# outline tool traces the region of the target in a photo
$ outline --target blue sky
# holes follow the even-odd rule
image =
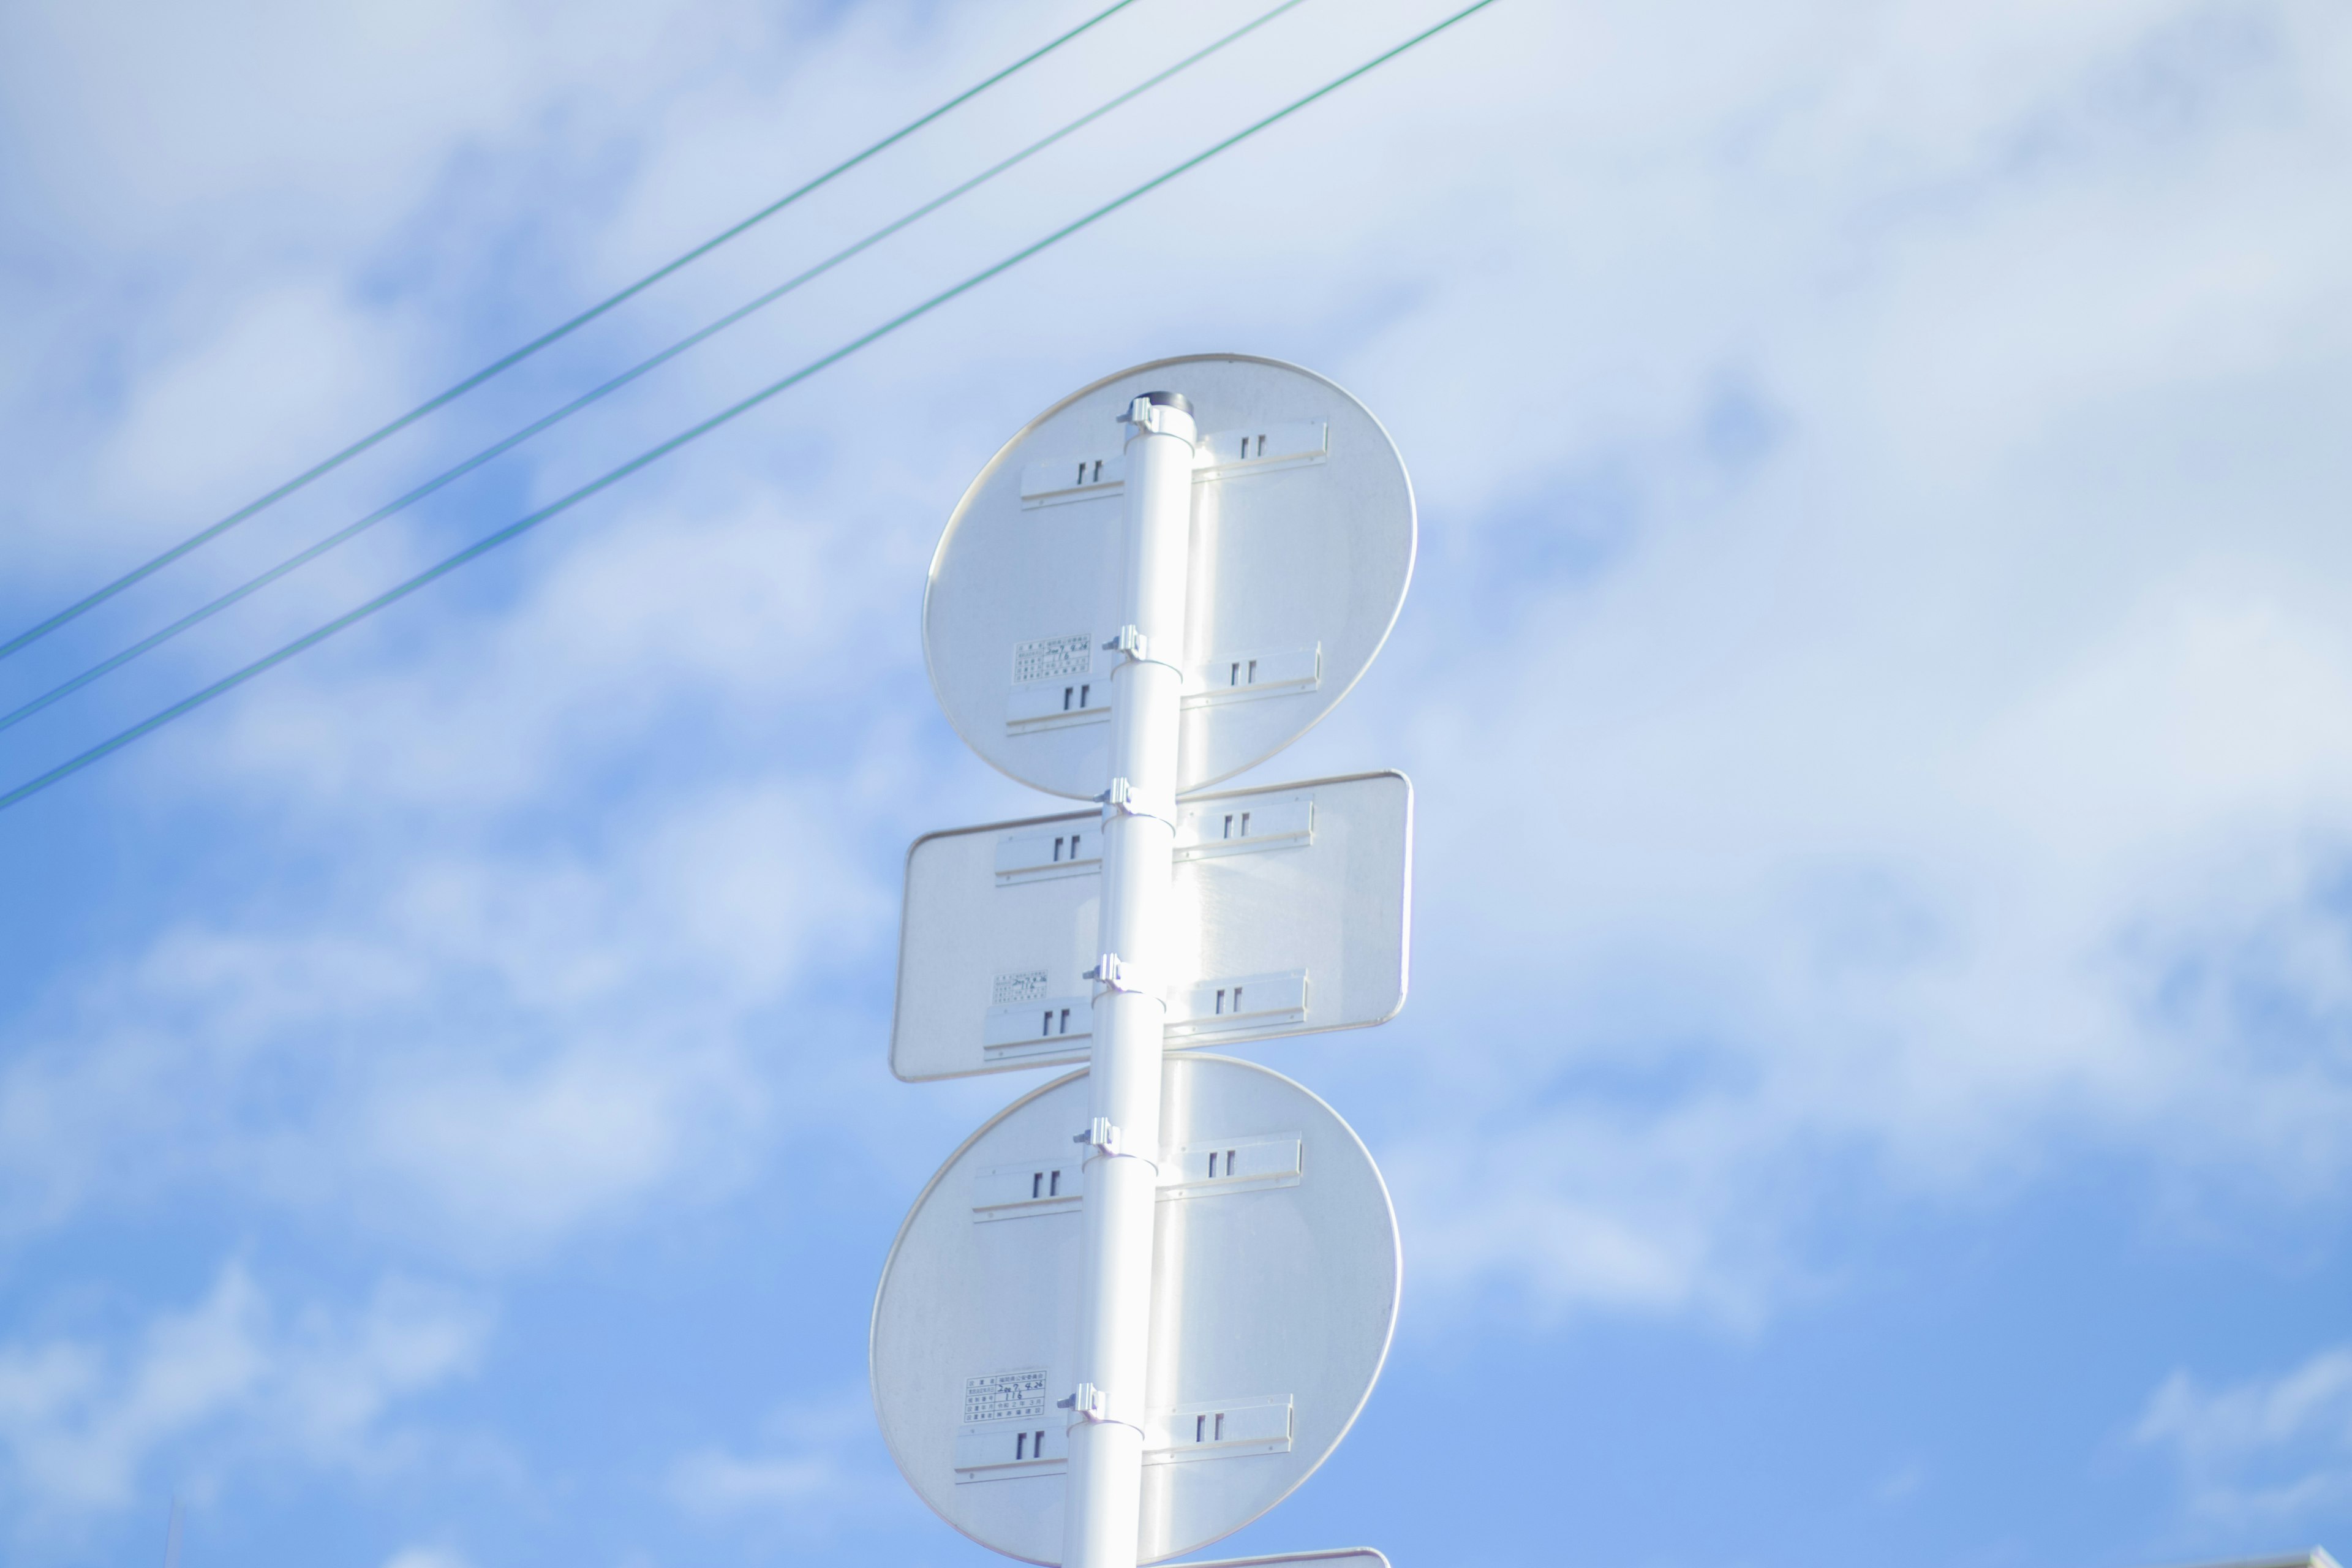
[[[1347,384],[1390,425],[1417,480],[1423,555],[1398,633],[1348,704],[1255,781],[1400,766],[1418,787],[1414,1000],[1392,1026],[1255,1052],[1326,1095],[1383,1162],[1404,1226],[1404,1314],[1382,1387],[1327,1469],[1223,1552],[1367,1542],[1409,1566],[1496,1563],[2121,1568],[2352,1538],[2352,18],[2326,4],[1499,4],[1457,30],[431,590],[0,818],[0,1557],[30,1564],[160,1562],[171,1499],[186,1506],[184,1563],[384,1568],[981,1561],[893,1473],[866,1405],[865,1316],[896,1223],[933,1167],[1028,1077],[904,1087],[884,1067],[901,855],[915,835],[1040,805],[963,751],[929,700],[917,636],[923,566],[961,487],[1010,433],[1070,389],[1140,359],[1229,348],[1299,361]],[[1050,37],[1087,7],[1083,5],[15,5],[0,16],[0,613],[25,625]],[[28,776],[1003,255],[1434,19],[1434,5],[1311,0],[1252,40],[215,622],[0,735],[0,783]],[[1255,14],[1251,4],[1140,5],[431,422],[0,667],[0,700],[19,701]]]

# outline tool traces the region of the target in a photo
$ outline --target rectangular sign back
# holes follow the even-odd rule
[[[1167,1044],[1171,1048],[1209,1047],[1286,1035],[1378,1025],[1395,1016],[1405,1000],[1409,952],[1412,789],[1402,773],[1383,772],[1194,796],[1179,801],[1171,931],[1176,956],[1156,986],[1169,1001]],[[1100,816],[1087,812],[925,835],[909,850],[890,1064],[896,1077],[913,1081],[1087,1061],[1091,1047],[1093,969],[1099,956]]]

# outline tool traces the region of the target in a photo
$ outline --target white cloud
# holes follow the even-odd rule
[[[2188,1505],[2197,1512],[2234,1523],[2288,1521],[2309,1516],[2352,1495],[2352,1345],[2325,1349],[2286,1373],[2209,1389],[2183,1371],[2176,1371],[2157,1389],[2133,1434],[2137,1443],[2169,1449],[2180,1468]]]
[[[809,795],[758,784],[715,788],[654,824],[625,823],[592,866],[562,849],[493,864],[444,852],[394,868],[367,918],[324,932],[272,924],[247,931],[183,930],[157,942],[138,966],[105,976],[64,1010],[52,1040],[0,1066],[11,1223],[44,1227],[99,1206],[144,1208],[177,1182],[202,1181],[334,1225],[358,1219],[438,1251],[509,1257],[628,1210],[656,1190],[685,1198],[734,1182],[755,1155],[752,1134],[824,1114],[824,1016],[814,1010],[768,1040],[753,1031],[828,952],[872,938],[888,897],[846,867]],[[775,1047],[812,1054],[801,1098],[780,1109],[758,1064]],[[256,1107],[246,1088],[263,1076],[278,1083],[272,1109]]]
[[[2340,891],[2352,833],[2344,716],[2352,665],[2329,623],[2273,595],[2259,608],[2197,595],[2155,616],[2126,614],[2109,642],[2018,686],[2018,711],[1917,713],[1906,671],[1852,671],[1817,721],[1790,701],[1755,698],[1753,668],[1658,702],[1654,686],[1572,704],[1574,747],[1545,720],[1465,715],[1486,777],[1557,780],[1556,816],[1502,860],[1473,842],[1506,806],[1430,741],[1423,787],[1462,800],[1461,832],[1425,832],[1422,962],[1458,967],[1433,1000],[1469,1036],[1416,1071],[1402,1184],[1424,1258],[1441,1280],[1515,1279],[1547,1300],[1748,1314],[1809,1276],[1806,1228],[1856,1204],[1978,1199],[2012,1190],[2062,1147],[2095,1144],[2151,1152],[2193,1187],[2266,1202],[2326,1202],[2347,1167],[2337,1129],[2352,1105],[2352,918]],[[1542,975],[1540,1013],[1516,1001],[1513,973]],[[1559,889],[1530,920],[1525,900],[1536,887]]]
[[[897,1477],[878,1461],[871,1405],[861,1391],[821,1405],[783,1406],[765,1422],[767,1441],[748,1454],[715,1445],[682,1454],[669,1468],[665,1489],[672,1503],[689,1515],[709,1522],[740,1515],[787,1521],[802,1529],[824,1527],[900,1499]]]
[[[2168,1203],[2341,1210],[2352,1111],[2352,25],[2338,6],[2134,1],[1508,5],[394,612],[54,792],[57,815],[145,875],[24,986],[0,1076],[0,1236],[172,1214],[191,1201],[375,1251],[526,1276],[585,1235],[640,1246],[692,1205],[762,1178],[804,1133],[909,1177],[1016,1085],[918,1094],[881,1076],[898,848],[915,832],[1033,805],[947,747],[929,710],[915,639],[922,573],[940,524],[971,469],[1070,386],[1158,354],[1230,346],[1297,357],[1357,389],[1400,437],[1423,502],[1423,564],[1384,665],[1331,723],[1266,776],[1402,763],[1421,786],[1415,1006],[1299,1071],[1363,1121],[1393,1183],[1419,1302],[1411,1331],[1445,1333],[1462,1300],[1500,1291],[1535,1313],[1641,1313],[1738,1328],[1835,1287],[1859,1237],[1919,1205],[1981,1205],[2088,1151],[2124,1151]],[[962,85],[1086,7],[218,9],[186,20],[64,6],[0,19],[0,175],[25,247],[0,280],[0,450],[25,526],[0,528],[0,590],[21,608],[63,597]],[[1427,19],[1423,5],[1314,2],[1238,53],[112,682],[83,713],[93,739],[1122,188]],[[237,1267],[121,1334],[73,1320],[0,1343],[0,1493],[120,1511],[167,1468],[410,1462],[419,1398],[476,1372],[489,1318],[478,1301],[387,1284],[371,1301],[299,1308]],[[1110,28],[157,587],[158,605],[364,508],[1133,78],[1135,33]],[[2137,1438],[2179,1465],[2193,1507],[2248,1520],[2337,1506],[2352,1475],[2341,1350],[2242,1385],[2175,1375],[2150,1399]],[[781,1412],[654,1468],[688,1531],[819,1532],[914,1508],[880,1453],[863,1395]],[[541,1481],[582,1473],[521,1397],[500,1425]],[[10,780],[63,752],[71,725],[26,725],[0,742]],[[1201,38],[1260,7],[1215,0],[1183,19]],[[386,1568],[464,1568],[438,1533]],[[1887,1476],[1889,1504],[1921,1495],[1916,1465]]]
[[[121,763],[161,795],[268,829],[331,867],[316,907],[277,917],[190,913],[133,962],[72,977],[57,1033],[0,1076],[20,1223],[52,1224],[194,1169],[268,1203],[405,1215],[485,1251],[530,1247],[738,1176],[772,1116],[881,1117],[838,1086],[835,1006],[879,1009],[894,857],[868,841],[986,815],[1005,795],[925,752],[913,613],[926,549],[968,470],[1043,402],[1122,359],[1221,342],[1297,354],[1355,385],[1400,435],[1425,501],[1425,566],[1397,649],[1308,755],[1413,766],[1423,791],[1416,1028],[1444,1036],[1444,1070],[1388,1075],[1413,1123],[1381,1147],[1434,1277],[1460,1289],[1504,1279],[1543,1302],[1752,1320],[1828,1269],[1807,1230],[1853,1183],[1887,1201],[1981,1202],[2086,1139],[2148,1151],[2194,1181],[2311,1202],[2342,1169],[2344,936],[2332,871],[2352,841],[2352,656],[2337,425],[2352,220],[2334,193],[2352,31],[2326,5],[1822,4],[1790,8],[1501,6],[1192,181],[517,549],[515,590],[422,599]],[[551,184],[526,210],[554,237],[492,279],[538,320],[745,205],[747,137],[766,174],[852,144],[845,101],[886,77],[913,103],[1012,37],[919,37],[872,7],[783,53],[793,93],[731,75],[689,94],[659,84],[703,58],[656,17],[542,58],[536,12],[427,16],[385,47],[465,54],[346,155],[247,146],[236,119],[174,156],[207,214],[261,191],[289,226],[348,177],[384,212],[336,217],[319,250],[187,285],[175,345],[137,354],[122,411],[88,450],[166,451],[192,401],[252,378],[236,342],[381,341],[337,314],[413,223],[463,211],[436,182],[471,155]],[[562,438],[519,482],[541,497],[1063,217],[1134,178],[1133,143],[1112,136],[1044,164]],[[981,143],[1100,89],[1089,54],[728,255],[653,309],[686,320],[969,163]],[[1410,6],[1356,6],[1176,90],[1152,113],[1207,135],[1404,31]],[[374,47],[359,23],[297,46],[324,102]],[[322,404],[396,407],[409,371],[381,363],[373,389],[319,374]],[[457,300],[488,287],[449,241],[407,257]],[[308,1063],[290,1110],[257,1118],[238,1089]],[[614,58],[653,51],[660,68],[602,100]],[[587,174],[547,146],[624,148]],[[289,627],[338,599],[271,601]],[[426,553],[406,531],[373,570]],[[826,998],[845,966],[864,1000]]]
[[[215,1473],[255,1457],[315,1468],[375,1467],[396,1460],[391,1418],[398,1404],[471,1372],[488,1338],[490,1321],[480,1306],[446,1291],[389,1279],[356,1310],[283,1310],[240,1264],[230,1263],[194,1305],[154,1314],[126,1346],[70,1338],[19,1338],[0,1345],[0,1490],[16,1498],[18,1518],[126,1508],[139,1496],[142,1479],[160,1453],[178,1453],[194,1473]]]
[[[391,321],[339,295],[333,281],[295,277],[229,307],[200,340],[142,374],[101,459],[105,500],[130,513],[178,524],[193,511],[223,513],[280,482],[289,450],[324,453],[344,444],[367,416],[378,389],[406,381],[401,358],[404,338]]]
[[[827,1455],[744,1458],[719,1449],[703,1449],[683,1456],[671,1468],[668,1492],[679,1506],[697,1514],[719,1514],[747,1508],[801,1508],[831,1495],[840,1481],[840,1467]]]
[[[2261,1204],[2320,1202],[2347,1167],[2337,1128],[2352,1098],[2343,979],[2352,947],[2339,878],[2352,846],[2352,617],[2331,490],[2344,476],[2315,422],[2260,423],[2327,390],[2347,342],[2332,310],[2347,226],[2278,192],[2309,184],[2343,127],[2315,85],[2342,79],[2345,30],[2306,8],[2212,15],[2120,6],[1968,12],[1870,7],[1862,47],[1830,47],[1776,13],[1753,74],[1710,78],[1644,118],[1650,64],[1682,40],[1641,31],[1591,112],[1632,127],[1520,141],[1576,151],[1555,239],[1433,300],[1406,328],[1420,375],[1395,413],[1426,493],[1489,498],[1488,517],[1434,514],[1422,594],[1485,574],[1427,616],[1414,682],[1362,734],[1403,717],[1422,791],[1414,1060],[1382,1055],[1350,1087],[1412,1104],[1387,1142],[1417,1260],[1449,1288],[1505,1281],[1544,1304],[1715,1313],[1739,1321],[1820,1281],[1822,1228],[1868,1205],[1994,1199],[2085,1144],[2134,1149],[2189,1187]],[[1762,450],[1736,460],[1709,452],[1710,400],[1744,382],[1764,410]],[[1519,370],[1464,374],[1463,344],[1512,342]],[[1517,278],[1567,261],[1558,305]],[[1541,416],[1499,406],[1537,377]],[[1633,273],[1663,253],[1701,275]],[[1587,233],[1596,210],[1651,226]],[[1624,514],[1584,542],[1582,510]]]

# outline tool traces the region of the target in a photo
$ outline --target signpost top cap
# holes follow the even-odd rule
[[[1189,415],[1194,414],[1195,410],[1192,401],[1181,393],[1166,391],[1152,391],[1139,395],[1139,400],[1157,405],[1172,407]]]

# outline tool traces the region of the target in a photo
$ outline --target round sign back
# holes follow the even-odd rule
[[[1371,1392],[1393,1331],[1400,1279],[1397,1226],[1385,1186],[1364,1146],[1331,1108],[1295,1082],[1253,1063],[1190,1054],[1166,1058],[1139,1562],[1189,1552],[1248,1523],[1286,1497],[1335,1449]],[[978,1131],[931,1180],[903,1226],[886,1265],[873,1315],[870,1366],[880,1424],[897,1463],[921,1497],[950,1524],[987,1547],[1035,1563],[1058,1563],[1063,1547],[1067,1412],[1056,1405],[1073,1390],[1084,1150],[1070,1141],[1090,1110],[1086,1073],[1079,1071],[1021,1099]]]
[[[1302,368],[1248,355],[1203,355],[1152,362],[1096,383],[1041,415],[1001,450],[971,486],[950,519],[931,566],[924,609],[925,653],[934,688],[951,723],[982,757],[1016,779],[1054,794],[1092,799],[1107,785],[1112,640],[1119,635],[1126,538],[1122,413],[1144,392],[1176,391],[1190,400],[1197,423],[1178,790],[1195,791],[1253,766],[1298,738],[1346,694],[1382,646],[1407,591],[1415,549],[1414,500],[1401,457],[1380,423],[1346,391]]]

